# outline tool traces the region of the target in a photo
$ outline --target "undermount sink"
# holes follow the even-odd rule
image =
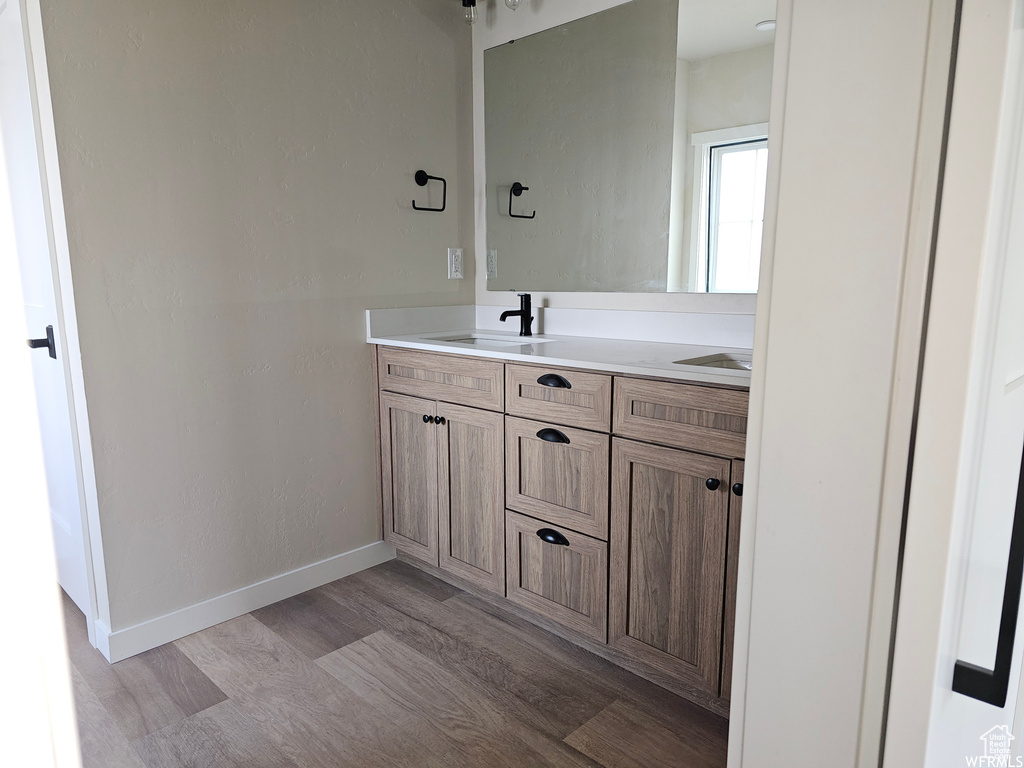
[[[737,352],[735,353],[721,353],[677,361],[673,364],[712,367],[750,371],[752,367],[752,352]]]
[[[435,340],[458,344],[505,347],[516,347],[531,344],[545,343],[551,340],[531,337],[491,336],[475,333],[470,333],[447,337],[436,337]]]

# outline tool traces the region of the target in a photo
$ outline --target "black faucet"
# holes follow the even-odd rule
[[[522,336],[533,336],[531,327],[533,322],[531,303],[532,299],[529,293],[518,294],[521,302],[519,311],[514,311],[510,310],[501,313],[500,319],[503,323],[509,316],[519,316],[521,325],[519,335]]]

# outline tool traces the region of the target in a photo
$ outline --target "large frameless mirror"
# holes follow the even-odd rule
[[[488,290],[751,293],[757,290],[767,163],[768,117],[774,44],[775,0],[633,0],[623,5],[484,51]]]

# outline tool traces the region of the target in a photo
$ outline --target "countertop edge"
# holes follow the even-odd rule
[[[626,365],[588,360],[580,360],[539,355],[525,355],[517,353],[475,348],[460,349],[447,345],[407,339],[384,337],[366,337],[367,344],[487,359],[597,371],[608,373],[653,377],[693,383],[712,384],[750,389],[750,373],[745,371],[725,372],[703,370],[698,366],[678,366],[678,370],[655,366]]]

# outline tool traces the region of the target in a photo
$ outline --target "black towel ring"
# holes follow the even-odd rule
[[[442,197],[442,203],[440,208],[422,207],[417,205],[415,200],[411,201],[413,209],[418,211],[439,212],[443,212],[446,207],[446,195],[447,183],[444,178],[427,174],[425,170],[418,170],[415,175],[415,181],[418,186],[426,186],[429,180],[441,181],[443,186]]]

